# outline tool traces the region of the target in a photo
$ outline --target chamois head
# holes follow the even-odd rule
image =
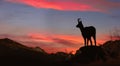
[[[78,24],[75,26],[78,28],[82,27],[80,26],[83,25],[81,19],[82,18],[78,18]]]

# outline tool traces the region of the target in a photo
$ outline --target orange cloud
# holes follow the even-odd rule
[[[48,35],[35,33],[31,33],[27,35],[29,36],[29,37],[36,41],[41,41],[39,42],[43,41],[42,42],[55,43],[68,45],[66,44],[71,45],[73,46],[74,45],[80,44],[82,41],[81,37],[74,36],[64,35]]]
[[[43,34],[31,33],[29,33],[28,36],[32,39],[36,41],[40,41],[47,42],[53,42],[53,40],[47,36]]]

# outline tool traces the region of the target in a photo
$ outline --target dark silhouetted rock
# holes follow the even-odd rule
[[[101,47],[97,46],[83,46],[85,47],[81,47],[78,51],[77,49],[75,56],[72,58],[72,62],[73,61],[81,63],[89,63],[94,61],[101,60],[105,61],[106,59],[105,58],[105,54]]]
[[[113,41],[109,41],[105,42],[102,46],[103,50],[107,53],[106,54],[112,58],[118,58],[116,57],[120,56],[120,40],[117,40]]]

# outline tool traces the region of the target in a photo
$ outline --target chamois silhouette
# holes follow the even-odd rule
[[[84,26],[82,23],[81,18],[78,18],[78,24],[75,26],[80,29],[81,32],[84,39],[84,42],[85,46],[88,46],[89,40],[91,44],[92,47],[92,37],[93,37],[95,45],[96,47],[96,31],[95,27],[91,26],[85,27]],[[87,43],[86,44],[86,42],[87,42]]]

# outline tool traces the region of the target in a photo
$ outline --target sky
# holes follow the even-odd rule
[[[0,38],[10,38],[19,42],[27,46],[32,47],[37,47],[37,46],[42,48],[49,53],[54,52],[62,51],[67,52],[73,52],[82,46],[83,46],[83,39],[80,31],[76,26],[78,22],[77,23],[77,18],[81,18],[83,22],[84,26],[93,26],[96,28],[97,32],[97,45],[99,45],[110,39],[109,37],[110,33],[111,32],[115,29],[113,28],[120,28],[120,0],[0,0]]]

